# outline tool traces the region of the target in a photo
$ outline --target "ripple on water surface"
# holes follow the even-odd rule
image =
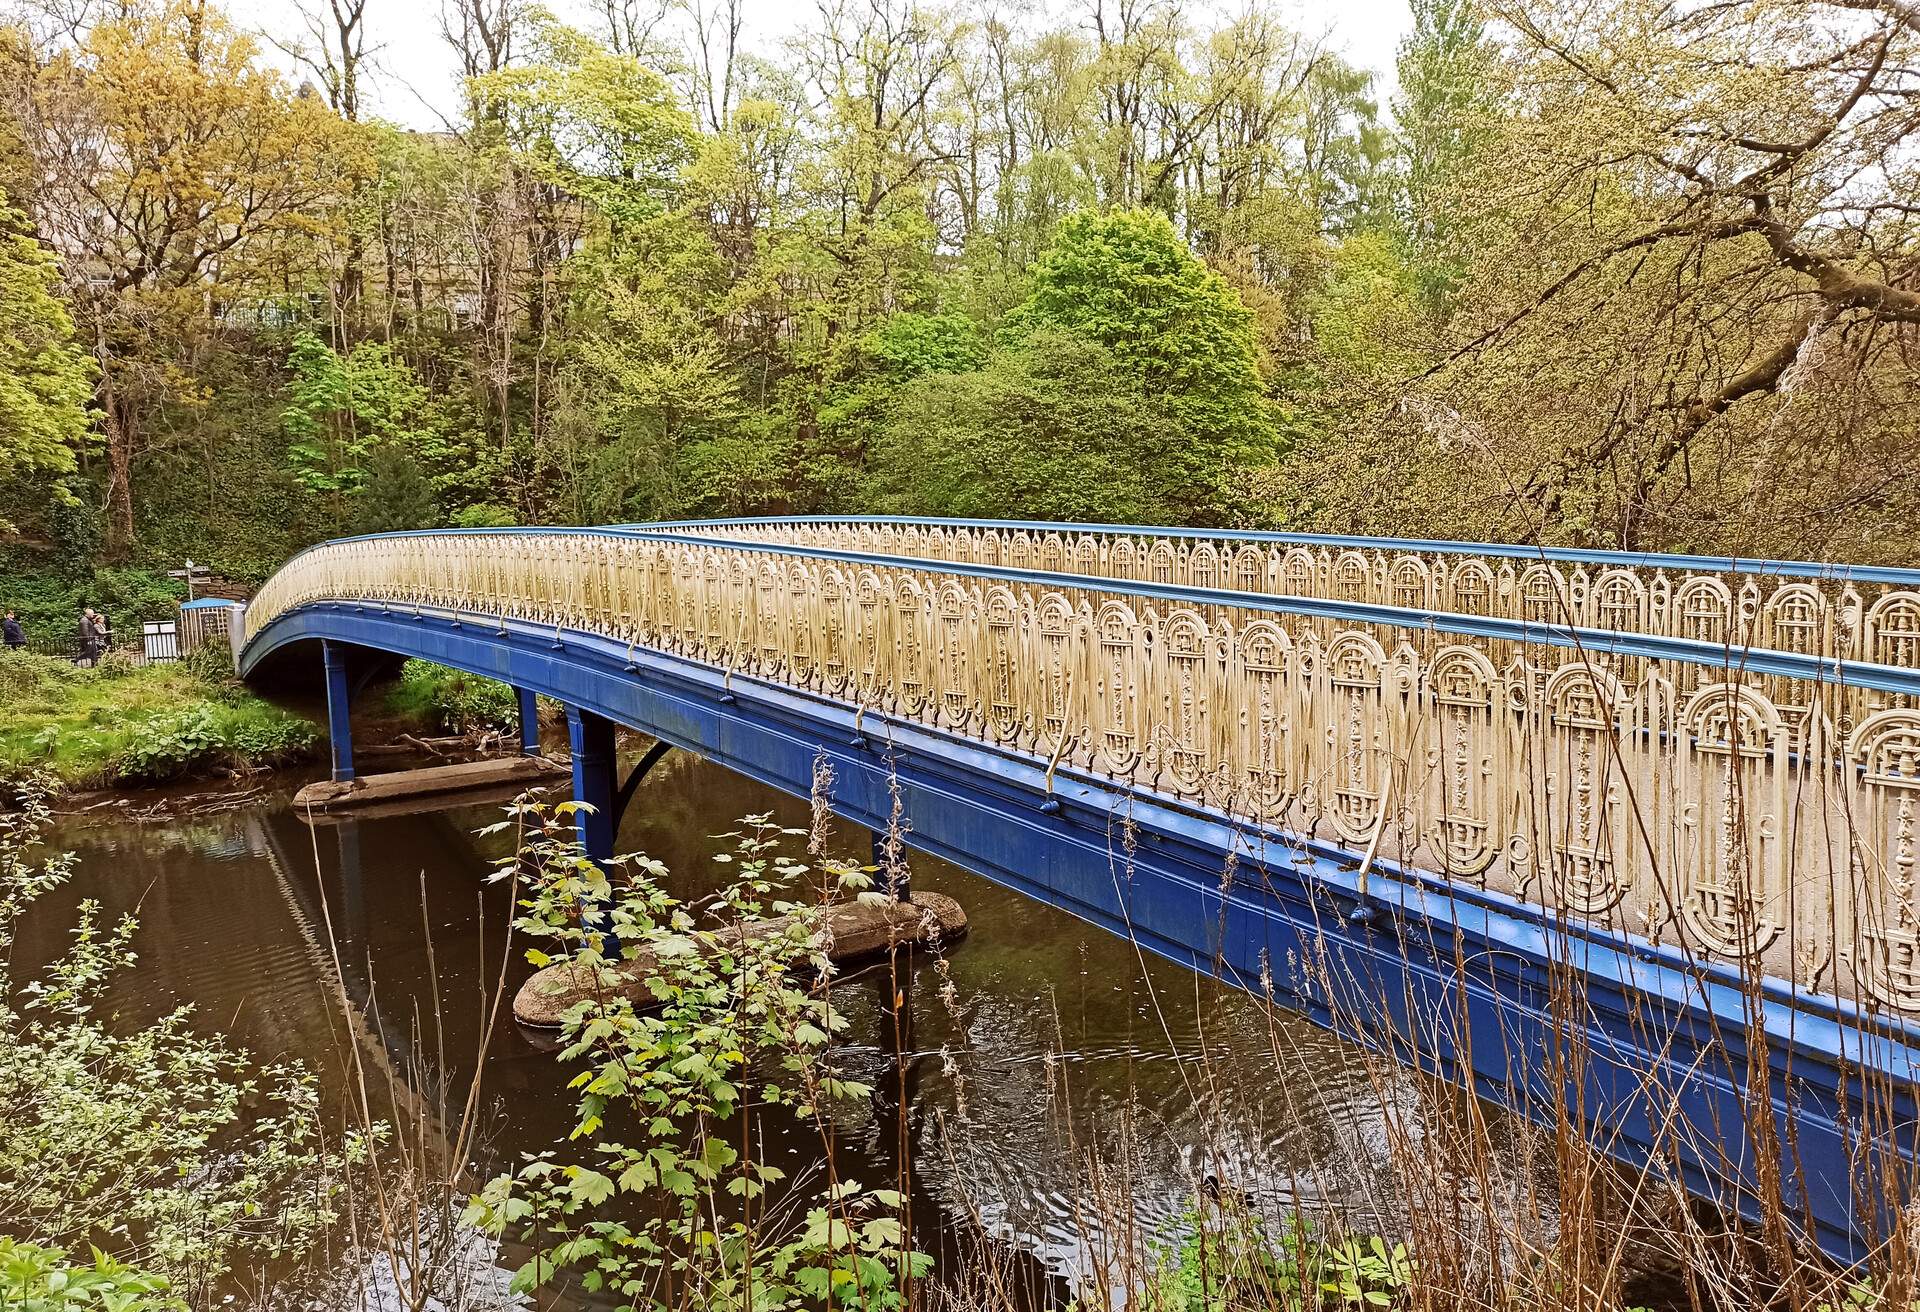
[[[913,857],[915,885],[953,894],[968,908],[972,931],[947,959],[952,987],[926,962],[912,971],[903,1122],[885,969],[837,983],[836,1001],[850,1015],[846,1059],[877,1087],[872,1104],[845,1117],[837,1144],[842,1174],[892,1180],[897,1144],[909,1144],[917,1225],[922,1234],[970,1217],[1009,1237],[1056,1273],[1085,1271],[1086,1244],[1118,1241],[1110,1225],[1151,1233],[1179,1216],[1208,1175],[1248,1195],[1265,1211],[1326,1202],[1371,1214],[1386,1185],[1383,1108],[1398,1092],[1349,1047],[1300,1019],[1137,952],[1134,946],[932,859]],[[155,1015],[183,1002],[263,1055],[300,1055],[331,1081],[341,1069],[327,927],[332,926],[360,1041],[380,1044],[399,1070],[412,1064],[406,1037],[432,1005],[426,935],[444,1002],[444,1052],[472,1056],[479,1042],[479,1000],[500,970],[508,891],[483,879],[506,840],[473,834],[499,814],[484,807],[309,828],[279,798],[249,810],[162,826],[64,823],[54,837],[80,857],[75,884],[37,910],[19,951],[29,967],[58,952],[79,896],[98,898],[109,915],[138,910],[140,963],[117,984],[116,1005],[129,1015]],[[713,887],[726,869],[711,862],[740,816],[767,811],[798,827],[806,807],[712,765],[676,756],[646,779],[621,835],[622,846],[665,861],[683,895]],[[502,1157],[564,1140],[572,1102],[545,1054],[508,1026],[487,1053],[486,1085],[501,1108],[493,1148]],[[795,1159],[819,1152],[815,1137],[778,1135],[778,1151]],[[868,836],[847,825],[835,837],[835,849],[865,854]],[[506,962],[511,990],[529,968]]]

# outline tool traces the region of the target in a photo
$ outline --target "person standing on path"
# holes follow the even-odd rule
[[[26,640],[23,628],[14,610],[8,608],[0,622],[0,642],[7,650],[18,650],[25,648]]]
[[[89,607],[84,607],[81,613],[78,626],[78,636],[80,653],[79,662],[91,666],[97,663],[100,649],[100,633],[93,610]]]

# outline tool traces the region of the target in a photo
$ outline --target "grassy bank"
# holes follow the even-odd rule
[[[453,734],[475,734],[512,731],[517,724],[518,710],[514,691],[503,683],[423,660],[409,658],[388,694],[388,706],[395,712],[432,729]]]
[[[306,757],[318,743],[318,729],[306,720],[261,701],[209,663],[137,667],[110,661],[95,669],[78,668],[61,659],[13,653],[0,658],[0,781],[43,770],[68,789],[159,783],[218,771],[282,765]]]

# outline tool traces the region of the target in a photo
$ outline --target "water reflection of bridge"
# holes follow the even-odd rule
[[[1920,969],[1914,879],[1920,756],[1920,574],[1835,566],[1160,530],[835,521],[397,535],[329,544],[295,558],[259,593],[247,617],[242,672],[260,679],[317,639],[342,713],[356,651],[426,656],[556,698],[568,707],[579,795],[600,808],[582,838],[604,855],[617,813],[611,726],[624,722],[802,796],[828,766],[835,809],[875,826],[903,799],[912,844],[1288,1004],[1541,1116],[1572,1108],[1629,1161],[1670,1160],[1694,1190],[1750,1207],[1756,1122],[1773,1120],[1790,1143],[1793,1191],[1823,1246],[1849,1256],[1871,1241],[1879,1217],[1854,1213],[1854,1175],[1875,1154],[1910,1161]],[[1549,1058],[1580,1047],[1578,1087],[1559,1088]]]

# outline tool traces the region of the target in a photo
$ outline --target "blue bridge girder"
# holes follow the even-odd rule
[[[1589,927],[1524,901],[1336,844],[1227,817],[1141,787],[839,700],[577,628],[364,599],[311,601],[274,616],[239,652],[242,677],[261,678],[281,659],[324,648],[423,658],[497,680],[568,707],[581,798],[610,809],[607,724],[624,724],[796,796],[809,797],[825,764],[834,813],[874,830],[886,830],[897,791],[905,806],[903,842],[1136,942],[1145,949],[1255,993],[1530,1116],[1572,1115],[1628,1167],[1670,1162],[1689,1191],[1752,1217],[1761,1157],[1750,1123],[1757,1101],[1790,1146],[1788,1191],[1813,1241],[1840,1261],[1858,1260],[1886,1222],[1858,1185],[1876,1155],[1914,1159],[1920,1028],[1769,977],[1757,986],[1734,968],[1620,932]],[[1766,670],[1920,687],[1913,670],[1785,655]],[[1564,645],[1602,640],[1569,626],[1533,626]],[[581,830],[591,855],[607,856],[611,824]],[[1571,973],[1582,982],[1579,1008],[1566,1010],[1563,985]],[[1655,656],[1682,650],[1684,639],[1648,638]]]

